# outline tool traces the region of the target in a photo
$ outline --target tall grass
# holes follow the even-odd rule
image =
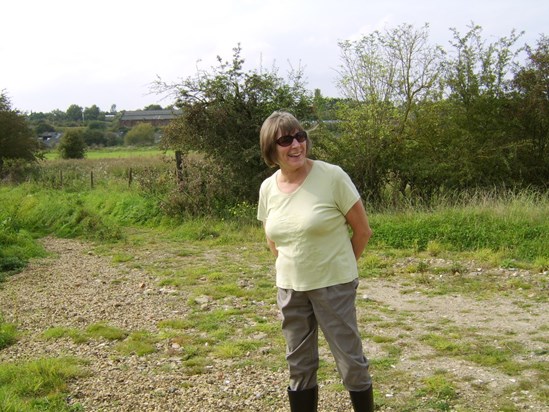
[[[134,157],[129,156],[129,152],[111,152],[112,156],[106,156],[106,151],[101,157],[82,159],[53,159],[42,161],[39,168],[39,172],[29,176],[30,180],[47,187],[78,191],[85,188],[100,187],[113,187],[126,188],[133,184],[138,190],[142,184],[146,184],[151,175],[156,177],[163,176],[170,181],[172,187],[176,185],[175,176],[175,165],[171,156],[156,152],[149,155],[137,153]]]
[[[533,260],[537,258],[549,259],[549,195],[530,192],[511,193],[478,192],[472,195],[465,195],[454,203],[443,200],[429,209],[423,208],[418,211],[411,208],[404,211],[376,213],[372,214],[371,219],[375,234],[372,240],[373,245],[425,250],[429,242],[437,241],[447,249],[455,251],[486,249],[505,252],[510,259]]]
[[[19,221],[10,211],[18,206],[12,204],[10,209],[7,207],[9,200],[5,199],[0,196],[3,206],[0,210],[0,283],[4,280],[7,275],[18,272],[27,265],[29,259],[35,257],[45,256],[45,251],[35,240],[27,228],[27,224]]]

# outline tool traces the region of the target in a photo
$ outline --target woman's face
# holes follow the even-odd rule
[[[300,143],[295,137],[289,146],[283,146],[276,144],[277,162],[280,168],[286,170],[296,170],[306,164],[307,146],[307,139]],[[298,129],[294,129],[291,133],[283,133],[280,129],[277,135],[277,139],[283,136],[295,136],[299,131]]]

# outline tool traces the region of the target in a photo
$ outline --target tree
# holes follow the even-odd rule
[[[85,121],[91,121],[100,120],[101,112],[99,108],[99,107],[94,104],[90,107],[85,108],[83,112],[83,117]]]
[[[146,111],[157,110],[162,110],[162,106],[157,104],[152,104],[147,106],[143,109]]]
[[[45,121],[39,121],[34,127],[35,133],[38,135],[48,132],[55,132],[55,129],[52,125]]]
[[[34,137],[34,133],[28,125],[26,117],[15,110],[11,108],[11,103],[4,90],[0,94],[0,171],[6,160],[11,159],[22,159],[28,161],[32,161],[36,160],[35,154],[38,149],[38,141]]]
[[[527,45],[526,49],[528,60],[526,66],[519,69],[516,73],[513,82],[517,92],[514,106],[516,111],[518,133],[521,143],[517,149],[516,153],[521,175],[525,175],[529,183],[547,187],[549,180],[549,37],[543,34],[538,41],[535,50]]]
[[[96,128],[87,127],[82,133],[82,137],[87,147],[94,146],[107,146],[107,139],[104,131]]]
[[[74,122],[78,122],[83,120],[83,108],[75,104],[71,104],[68,108],[66,112],[66,115],[68,119],[74,121]]]
[[[155,141],[155,127],[148,123],[140,123],[131,128],[127,133],[124,138],[124,145],[144,146],[153,145]]]
[[[381,192],[390,179],[397,182],[397,186],[402,192],[411,183],[409,167],[415,167],[404,154],[409,146],[414,146],[410,124],[417,106],[430,100],[440,98],[442,86],[441,75],[445,54],[441,47],[428,44],[428,24],[419,29],[404,24],[383,32],[376,31],[356,41],[344,41],[339,43],[342,54],[338,87],[351,102],[342,105],[339,114],[342,124],[342,135],[337,137],[332,152],[338,161],[349,165],[348,171],[364,196],[375,202],[381,200]]]
[[[454,29],[453,52],[447,62],[448,99],[457,107],[456,114],[452,119],[458,130],[453,139],[461,149],[461,162],[456,168],[464,164],[471,165],[467,181],[462,181],[463,187],[492,187],[506,182],[511,183],[515,180],[513,168],[516,138],[512,132],[515,114],[510,111],[509,103],[510,74],[520,48],[513,47],[521,35],[513,30],[509,37],[503,37],[487,44],[482,37],[482,27],[472,24],[464,35]]]
[[[82,159],[85,157],[86,145],[83,137],[83,133],[81,130],[73,129],[68,129],[62,136],[59,142],[58,148],[61,158],[66,159]]]
[[[199,71],[195,77],[189,77],[181,83],[167,84],[158,80],[155,89],[160,93],[171,93],[176,99],[176,106],[182,110],[183,115],[167,127],[163,141],[166,146],[183,152],[196,151],[200,152],[227,171],[220,177],[236,200],[253,201],[257,199],[258,186],[268,172],[260,156],[258,145],[259,130],[264,120],[276,109],[285,109],[293,112],[296,117],[302,120],[313,120],[312,96],[305,90],[302,71],[300,69],[290,72],[288,81],[278,76],[275,68],[270,71],[264,69],[245,71],[240,46],[234,48],[232,61],[228,62],[218,56],[218,66],[208,71]]]
[[[346,97],[356,101],[367,102],[391,102],[398,105],[404,105],[403,120],[405,121],[412,105],[417,102],[424,100],[440,92],[441,69],[445,52],[440,46],[433,46],[428,43],[428,24],[419,29],[408,24],[404,24],[384,32],[376,31],[356,41],[347,40],[338,43],[342,53],[342,64],[340,68],[340,76],[338,80],[338,87]]]
[[[447,83],[450,97],[459,100],[468,108],[478,98],[482,96],[504,97],[509,80],[508,75],[521,48],[513,50],[513,47],[522,34],[512,30],[509,37],[502,37],[492,43],[486,43],[482,38],[482,27],[471,23],[466,33],[462,35],[455,28],[451,29],[454,37],[452,44],[453,52],[447,63]]]

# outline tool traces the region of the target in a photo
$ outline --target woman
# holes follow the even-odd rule
[[[264,121],[260,133],[260,145],[263,158],[267,165],[280,168],[261,184],[257,218],[263,222],[269,247],[276,258],[276,282],[278,289],[277,301],[283,317],[282,329],[287,345],[286,357],[290,374],[288,393],[291,411],[298,412],[316,411],[318,399],[317,370],[319,365],[318,348],[318,327],[320,327],[329,345],[345,387],[349,391],[354,410],[362,412],[374,410],[372,384],[357,325],[355,301],[358,284],[357,261],[363,252],[372,234],[364,207],[357,191],[350,178],[340,167],[308,158],[312,144],[306,132],[294,116],[286,112],[275,112]]]

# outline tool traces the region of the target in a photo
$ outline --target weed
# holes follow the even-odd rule
[[[134,256],[129,254],[114,254],[112,258],[113,263],[119,263],[128,262],[134,259]]]
[[[213,355],[222,359],[239,359],[245,356],[249,356],[250,352],[254,351],[264,343],[260,341],[246,340],[230,340],[220,344],[215,347],[213,351]]]
[[[448,249],[448,247],[441,244],[440,242],[431,240],[427,244],[426,250],[429,254],[430,255],[435,257],[441,255],[444,251]]]
[[[396,340],[396,338],[387,336],[374,336],[371,338],[373,342],[378,343],[382,343],[395,342]]]

